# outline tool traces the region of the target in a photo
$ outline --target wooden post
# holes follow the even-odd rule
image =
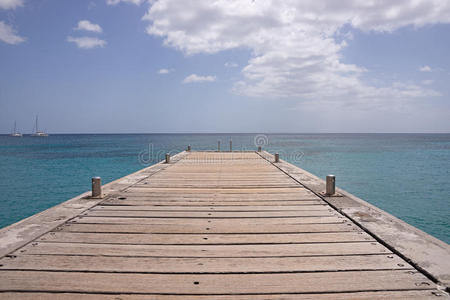
[[[191,145],[188,145],[187,147],[187,151],[190,152],[191,150]]]
[[[260,146],[258,146],[258,152],[261,152],[262,151],[262,147]]]
[[[99,177],[93,177],[91,181],[92,181],[92,198],[101,198],[102,194],[101,183],[101,178]]]
[[[170,163],[170,154],[166,153],[165,156],[165,163]]]
[[[333,175],[327,175],[326,178],[326,193],[324,193],[328,196],[334,195],[335,193],[335,176]]]
[[[229,143],[230,147],[230,152],[232,152],[232,142],[231,138]]]
[[[275,156],[275,163],[278,163],[279,161],[279,153],[276,153]]]
[[[218,152],[220,152],[220,145],[221,143],[219,139],[218,144]]]

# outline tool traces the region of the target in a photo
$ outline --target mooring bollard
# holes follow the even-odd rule
[[[275,163],[278,163],[279,161],[279,153],[275,153]]]
[[[327,175],[326,178],[326,193],[324,193],[328,196],[334,195],[335,193],[335,176],[333,175]]]
[[[96,198],[100,198],[102,195],[101,182],[101,178],[99,177],[93,177],[92,180],[92,193],[91,197]]]
[[[258,146],[258,152],[261,152],[262,148],[261,146]]]
[[[187,151],[190,152],[191,150],[191,145],[188,145],[187,147]]]
[[[165,163],[170,163],[170,154],[166,153],[165,156]]]
[[[220,145],[221,143],[219,139],[218,144],[218,152],[220,152]]]
[[[229,143],[230,147],[230,152],[232,152],[232,141],[231,139]]]

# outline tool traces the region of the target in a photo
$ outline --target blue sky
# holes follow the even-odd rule
[[[252,1],[100,0],[96,1],[42,0],[0,0],[0,133],[9,133],[16,119],[20,131],[27,133],[32,130],[35,114],[39,115],[42,129],[55,133],[200,132],[450,132],[450,58],[450,3],[446,1],[379,1],[375,4],[364,4],[360,1],[284,1],[258,0]]]

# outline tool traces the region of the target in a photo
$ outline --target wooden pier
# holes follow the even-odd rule
[[[340,197],[319,196],[325,187],[323,182],[307,172],[283,161],[274,164],[274,157],[266,152],[183,152],[171,158],[169,163],[162,162],[104,186],[104,199],[90,199],[87,193],[5,228],[0,231],[0,299],[260,299],[448,299],[450,251],[449,245],[430,236],[339,189]]]

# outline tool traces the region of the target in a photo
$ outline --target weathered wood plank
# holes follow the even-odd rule
[[[335,243],[299,244],[283,244],[231,245],[134,245],[112,244],[85,244],[35,242],[22,248],[16,254],[27,254],[25,255],[40,254],[77,255],[127,256],[158,257],[266,257],[297,256],[342,255],[389,254],[391,252],[379,243],[369,242]]]
[[[169,182],[165,184],[161,183],[149,184],[148,188],[156,187],[161,188],[167,187],[190,188],[205,188],[209,187],[212,188],[216,188],[229,189],[238,187],[247,188],[258,188],[263,189],[267,188],[290,187],[296,188],[299,185],[295,183],[290,183],[264,184],[236,184],[232,186],[225,184],[216,183],[218,184],[197,183],[199,184],[191,183],[192,184],[186,183]],[[136,187],[128,189],[133,192],[137,190],[142,191],[148,189],[145,187]]]
[[[205,206],[201,207],[191,206],[167,206],[163,207],[151,205],[146,205],[137,207],[118,205],[100,205],[92,208],[89,212],[104,211],[157,211],[164,212],[162,211],[173,212],[177,211],[192,212],[208,212],[212,211],[219,212],[279,212],[284,211],[297,212],[304,211],[313,212],[326,211],[333,212],[334,210],[325,205],[313,205],[271,206],[248,206],[244,207],[228,206],[221,206],[217,207],[213,206]]]
[[[215,183],[227,184],[231,186],[235,184],[240,184],[244,183],[249,184],[274,184],[278,183],[285,184],[290,182],[295,183],[292,179],[286,176],[273,176],[265,174],[261,174],[261,176],[256,177],[245,174],[241,176],[235,176],[229,177],[220,175],[204,174],[193,175],[177,174],[174,176],[168,176],[168,173],[164,173],[164,177],[159,177],[155,176],[150,179],[140,181],[140,182],[134,185],[134,187],[148,187],[149,184],[162,183],[180,182],[185,183],[206,183],[210,184],[212,183],[217,184]]]
[[[318,198],[316,195],[307,190],[302,191],[284,192],[280,190],[277,194],[276,190],[268,194],[265,189],[254,189],[250,192],[241,191],[240,192],[233,188],[233,192],[226,193],[227,189],[222,189],[222,191],[217,191],[217,189],[210,189],[207,191],[200,191],[197,193],[188,192],[197,189],[180,189],[177,191],[167,191],[164,189],[147,188],[145,189],[128,189],[122,192],[128,195],[134,195],[137,197],[145,197],[154,198],[158,197],[171,198],[205,198],[213,196],[218,198],[245,199],[247,198],[252,199],[259,199],[263,200],[266,199],[270,200],[277,199],[283,200],[284,198],[296,200],[310,197],[314,198]]]
[[[245,224],[228,224],[224,226],[220,226],[211,224],[207,227],[199,225],[185,224],[175,224],[171,225],[165,224],[161,225],[117,224],[84,224],[70,223],[58,227],[54,231],[88,232],[111,233],[203,233],[222,233],[226,234],[235,233],[297,233],[330,232],[338,232],[361,231],[358,227],[351,223],[323,224],[279,224],[276,226],[265,224],[255,224],[251,225]]]
[[[46,299],[53,300],[77,300],[81,299],[90,300],[183,300],[246,300],[250,299],[255,300],[273,300],[277,299],[290,300],[375,300],[379,299],[406,300],[425,300],[448,299],[443,292],[436,290],[419,290],[417,291],[388,291],[366,292],[338,293],[304,294],[273,294],[257,295],[253,294],[249,295],[217,295],[213,296],[207,295],[197,295],[193,296],[183,295],[155,295],[147,294],[143,295],[121,294],[96,294],[74,293],[36,293],[14,292],[8,292],[0,293],[0,299],[6,299],[15,300],[19,299],[26,300]]]
[[[89,217],[83,216],[72,219],[68,224],[122,224],[155,225],[175,225],[179,224],[185,226],[191,225],[195,226],[214,227],[225,227],[230,226],[230,218],[224,219],[209,217],[198,218],[180,217],[165,218],[135,217]],[[341,224],[346,222],[345,218],[337,216],[326,216],[322,217],[286,217],[282,218],[278,217],[268,218],[237,218],[233,219],[237,226],[260,225],[270,225],[274,226],[279,224],[283,225],[316,224]]]
[[[252,206],[290,206],[313,205],[325,205],[325,201],[317,199],[311,200],[302,200],[280,201],[242,201],[236,200],[232,201],[214,200],[208,200],[202,201],[194,200],[190,201],[182,200],[177,200],[173,201],[169,200],[141,200],[131,199],[125,198],[127,199],[113,199],[102,202],[102,205],[119,205],[142,206],[146,206],[150,205],[155,206],[190,206],[194,207],[199,206],[212,206],[216,207],[227,206],[245,206],[243,207]]]
[[[0,270],[32,270],[65,271],[114,272],[143,273],[247,273],[268,273],[327,271],[374,270],[414,269],[395,254],[389,255],[357,255],[337,257],[333,256],[309,257],[270,257],[260,258],[250,257],[224,258],[187,258],[121,257],[62,255],[23,255],[12,258],[7,257],[0,260]]]
[[[359,242],[376,241],[366,233],[353,231],[355,232],[310,233],[282,234],[135,234],[129,233],[125,234],[109,233],[50,232],[37,240],[40,241],[63,242],[80,243],[95,243],[118,244],[220,244],[258,244],[319,243],[346,242]]]
[[[179,176],[179,174],[173,177],[167,176],[167,172],[165,178],[158,178],[154,177],[150,180],[142,181],[134,185],[133,187],[145,188],[152,187],[151,185],[160,185],[159,187],[164,185],[173,183],[178,184],[191,184],[198,185],[202,184],[209,185],[226,185],[230,187],[240,187],[243,185],[258,185],[256,186],[264,185],[269,187],[273,185],[278,187],[288,185],[298,187],[298,183],[287,177],[285,178],[277,177],[277,178],[266,176],[258,178],[253,178],[245,177],[228,179],[220,176],[209,176],[205,178],[205,174],[202,174],[196,178]]]
[[[246,218],[294,218],[309,217],[328,217],[337,216],[337,213],[325,210],[319,211],[274,211],[244,212],[239,211],[227,212],[214,211],[212,209],[206,212],[190,211],[186,212],[178,211],[156,211],[134,210],[133,211],[127,210],[91,210],[79,216],[98,217],[119,217],[123,218],[127,217],[146,218],[231,218],[235,219]]]
[[[266,188],[262,189],[258,188],[230,188],[226,189],[222,188],[175,188],[167,187],[135,188],[131,187],[125,190],[127,191],[132,190],[136,192],[148,193],[166,195],[170,194],[173,195],[179,194],[190,195],[198,195],[215,193],[224,195],[243,194],[248,194],[249,196],[262,195],[281,195],[285,194],[294,195],[314,195],[311,191],[297,184],[297,187],[283,188]]]
[[[55,272],[33,271],[0,271],[0,291],[42,291],[65,292],[131,293],[170,294],[206,294],[210,295],[280,293],[321,293],[329,291],[337,292],[389,290],[422,290],[431,288],[434,284],[419,273],[401,270],[392,271],[359,271],[337,272],[292,273],[284,274],[197,274],[193,275],[185,274],[133,274],[101,273]]]

